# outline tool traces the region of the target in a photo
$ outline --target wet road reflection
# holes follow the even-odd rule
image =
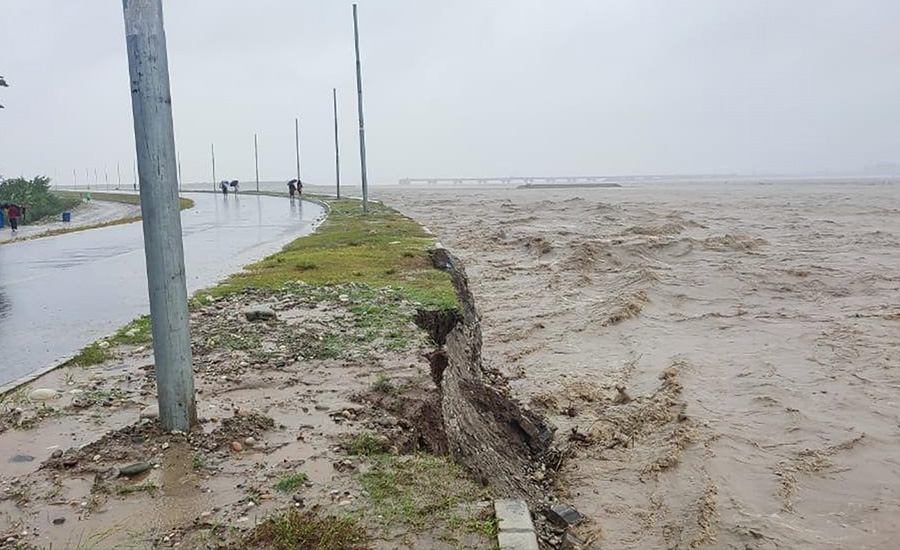
[[[133,318],[149,312],[141,223],[134,223],[0,246],[0,386],[49,365],[122,326]],[[182,212],[188,291],[192,292],[210,285],[250,263],[274,252],[297,237],[310,232],[324,215],[323,207],[315,204],[271,197],[200,194],[190,194],[196,207]]]

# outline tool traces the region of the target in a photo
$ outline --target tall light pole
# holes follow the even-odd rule
[[[75,169],[73,169],[74,187],[75,188],[77,189],[77,170]]]
[[[179,188],[183,190],[183,178],[181,166],[180,156],[180,152],[178,152],[177,157],[177,168],[178,174]]]
[[[139,183],[137,171],[137,164],[136,157],[133,163],[133,189],[138,191]]]
[[[87,189],[90,190],[90,184],[89,171],[86,167],[85,169],[85,179],[87,183]]]
[[[117,163],[117,189],[120,189],[121,185],[121,178],[120,163]]]
[[[109,174],[108,167],[105,167],[105,186],[107,192],[109,189]]]
[[[140,191],[144,239],[160,422],[165,430],[189,430],[196,421],[189,321],[181,222],[177,184],[176,159],[165,33],[163,23],[162,0],[123,0],[136,149],[142,185]]]
[[[363,206],[363,211],[368,213],[368,199],[367,176],[365,134],[363,108],[363,94],[359,42],[358,29],[357,4],[353,4],[354,37],[356,58],[356,68],[358,100],[359,137],[360,145],[361,178]]]
[[[299,119],[295,117],[295,140],[296,162],[296,171],[298,183],[299,185],[301,173],[299,138]]]
[[[336,92],[336,88],[333,88],[333,101],[334,123],[335,158],[336,166],[335,164],[336,174],[336,195],[337,199],[340,199],[340,161],[339,138],[338,116]]]
[[[255,164],[255,168],[256,188],[257,194],[259,191],[259,177],[258,154],[258,142],[257,135],[255,132],[254,137],[254,142]]]
[[[213,191],[215,192],[217,191],[216,180],[215,154],[214,143],[211,146],[212,170],[212,179]]]

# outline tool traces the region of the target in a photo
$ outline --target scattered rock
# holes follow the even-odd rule
[[[91,404],[88,400],[78,397],[73,398],[71,403],[72,407],[80,409],[86,408],[90,407]]]
[[[101,459],[102,458],[100,454],[97,454],[93,456],[93,461],[95,462],[99,462]]]
[[[52,452],[51,457],[52,458],[56,459],[62,457],[63,453],[62,449],[57,449]]]
[[[293,502],[299,506],[304,506],[304,500],[302,496],[298,493],[299,494],[294,494],[292,497]]]
[[[124,467],[119,470],[119,476],[130,477],[140,474],[149,470],[152,468],[152,464],[148,462],[139,462]]]
[[[571,505],[559,503],[550,507],[546,514],[549,521],[560,528],[564,528],[568,526],[573,525],[582,519],[581,514]]]
[[[339,472],[345,472],[353,470],[355,468],[354,464],[351,460],[347,459],[343,459],[334,462],[333,465],[334,469]]]
[[[169,442],[164,442],[163,444],[162,442],[161,448],[162,450],[166,450],[168,449],[170,445]]]
[[[234,440],[231,444],[231,448],[236,452],[240,452],[244,449],[243,445],[239,442]]]
[[[246,447],[250,447],[255,446],[256,442],[255,438],[251,437],[246,437],[243,442]]]
[[[98,343],[98,347],[102,349],[106,349],[110,347],[110,343],[107,341],[103,340]]]
[[[64,517],[57,517],[52,520],[53,525],[61,525],[66,522],[66,518]]]
[[[9,462],[14,463],[21,463],[34,461],[35,457],[30,455],[24,454],[14,454],[9,460]]]
[[[266,306],[255,306],[244,311],[244,315],[247,320],[252,322],[275,319],[277,317],[274,310]]]
[[[31,391],[28,395],[28,399],[35,401],[48,401],[57,398],[59,394],[56,390],[48,388],[41,388]]]
[[[131,330],[126,331],[125,336],[130,338],[134,338],[138,333],[137,329],[129,329]]]
[[[67,456],[63,456],[61,462],[62,466],[69,468],[74,467],[78,462],[78,458],[72,454]]]

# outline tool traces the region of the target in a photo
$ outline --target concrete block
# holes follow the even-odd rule
[[[498,521],[498,529],[501,531],[533,531],[533,525],[530,513],[524,500],[508,500],[504,499],[494,501],[495,514]]]
[[[502,531],[498,533],[499,550],[539,550],[537,539],[534,531],[514,531],[506,532]]]

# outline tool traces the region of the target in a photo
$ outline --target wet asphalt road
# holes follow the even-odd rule
[[[142,229],[139,222],[0,246],[0,386],[55,363],[149,311]],[[194,208],[182,212],[188,291],[192,292],[213,284],[247,264],[269,255],[297,237],[311,232],[324,215],[324,209],[317,204],[272,197],[201,194],[189,194],[195,202]]]

